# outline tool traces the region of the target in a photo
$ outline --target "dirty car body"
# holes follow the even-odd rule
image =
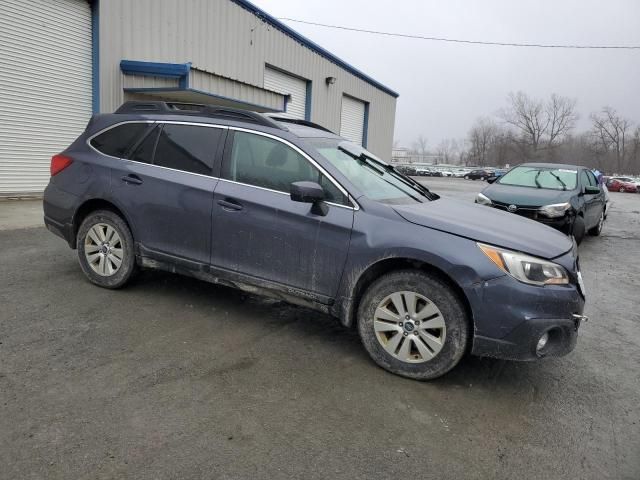
[[[461,348],[477,355],[519,360],[565,355],[574,348],[585,299],[581,281],[576,243],[561,233],[506,212],[438,197],[363,149],[322,128],[302,122],[245,119],[240,115],[173,114],[160,104],[159,112],[122,108],[119,113],[95,116],[83,134],[62,154],[64,167],[53,175],[43,198],[46,227],[86,254],[80,261],[86,272],[107,267],[90,264],[92,255],[105,258],[119,250],[92,238],[92,229],[85,235],[85,223],[92,213],[103,212],[97,231],[109,233],[109,214],[120,218],[131,234],[136,267],[158,268],[307,306],[334,315],[346,326],[358,325],[363,300],[380,279],[397,272],[414,272],[433,279],[461,305],[460,317],[469,334]],[[177,148],[177,144],[211,132],[215,138],[202,147],[211,163],[185,166],[173,161],[192,147]],[[99,142],[124,125],[118,133],[127,145],[115,152]],[[293,155],[304,159],[306,171],[285,169]],[[268,141],[270,150],[260,162],[251,156]],[[419,355],[415,341],[407,349],[409,367]],[[546,283],[545,268],[561,279],[561,284]],[[382,365],[395,373],[425,379],[435,375],[421,377]],[[405,338],[418,322],[403,326]],[[120,284],[102,284],[94,274],[93,282],[111,288]],[[395,188],[402,193],[395,197],[384,193]],[[205,130],[181,132],[194,127]],[[544,334],[546,346],[539,348]]]

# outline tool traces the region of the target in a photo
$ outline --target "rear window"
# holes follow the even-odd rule
[[[223,130],[218,128],[177,124],[165,124],[160,134],[155,151],[154,164],[160,166],[203,175],[211,175],[216,152]]]
[[[119,158],[123,157],[127,151],[144,132],[149,128],[150,124],[146,123],[126,123],[112,128],[93,138],[90,142],[92,146],[103,154]]]

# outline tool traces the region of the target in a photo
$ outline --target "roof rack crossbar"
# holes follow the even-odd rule
[[[264,126],[283,130],[285,128],[270,118],[256,112],[229,107],[205,104],[190,103],[163,101],[127,101],[120,106],[115,112],[117,114],[150,114],[148,113],[171,115],[181,115],[202,116],[255,123]]]

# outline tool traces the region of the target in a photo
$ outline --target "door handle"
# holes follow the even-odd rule
[[[222,200],[218,200],[218,204],[225,210],[230,211],[239,211],[243,209],[242,205],[236,201],[231,199],[226,199]]]
[[[143,183],[142,179],[136,175],[132,174],[121,177],[122,181],[128,184],[139,185]]]

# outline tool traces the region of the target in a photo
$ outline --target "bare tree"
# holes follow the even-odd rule
[[[457,158],[457,154],[459,150],[458,142],[454,139],[447,139],[442,140],[437,147],[436,152],[439,157],[443,159],[444,163],[451,163]]]
[[[483,166],[487,165],[489,150],[497,131],[497,126],[494,121],[486,117],[479,117],[476,121],[470,131],[469,136],[470,150],[469,155],[472,161],[478,165]]]
[[[517,132],[520,146],[527,156],[538,156],[540,151],[544,149],[551,149],[574,128],[578,117],[575,110],[577,100],[553,94],[547,102],[530,97],[523,92],[509,93],[509,107],[500,112],[500,117]]]
[[[428,143],[427,138],[422,135],[420,135],[413,143],[412,145],[413,149],[417,154],[422,155],[426,155],[427,153],[427,149]]]
[[[578,116],[576,112],[576,101],[577,100],[553,94],[547,103],[545,111],[548,120],[547,139],[547,147],[551,147],[555,146],[557,142],[563,140],[566,135],[574,129]]]
[[[619,115],[613,107],[605,106],[600,113],[592,113],[590,117],[592,122],[592,136],[594,139],[596,147],[599,147],[599,152],[606,155],[607,153],[612,152],[615,158],[615,167],[618,173],[622,173],[625,163],[627,155],[627,144],[631,135],[629,131],[632,125],[631,121]]]

